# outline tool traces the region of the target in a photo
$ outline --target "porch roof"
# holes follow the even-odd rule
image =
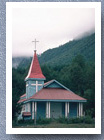
[[[40,99],[55,100],[85,100],[87,99],[83,98],[76,94],[71,91],[65,90],[67,89],[63,89],[59,88],[61,89],[57,88],[44,88],[29,98],[30,99]]]
[[[80,96],[76,94],[71,91],[65,90],[67,89],[63,89],[59,88],[61,89],[57,88],[44,88],[42,89],[32,96],[30,98],[26,99],[27,98],[18,101],[18,103],[27,102],[35,100],[37,101],[41,100],[39,101],[45,101],[45,100],[49,101],[47,100],[52,101],[68,101],[68,100],[72,101],[76,101],[79,102],[77,101],[86,102],[87,100],[85,98],[81,97]]]

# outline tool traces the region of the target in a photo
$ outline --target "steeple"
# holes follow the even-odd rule
[[[44,79],[46,79],[44,75],[42,74],[42,70],[41,70],[39,62],[37,56],[36,51],[35,49],[34,54],[31,64],[28,74],[25,80],[27,80],[29,78],[42,79],[46,80]]]
[[[32,96],[36,93],[43,88],[44,82],[45,78],[46,79],[42,72],[38,59],[36,52],[36,51],[35,49],[34,54],[30,67],[27,77],[25,78],[26,84],[26,98],[28,98]]]

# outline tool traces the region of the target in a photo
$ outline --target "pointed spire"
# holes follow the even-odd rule
[[[37,57],[36,50],[34,50],[34,54],[31,64],[27,77],[24,79],[27,80],[29,78],[44,79],[46,79],[44,75],[42,74],[42,70],[41,70],[39,62]]]

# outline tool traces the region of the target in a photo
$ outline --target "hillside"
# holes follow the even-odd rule
[[[86,61],[94,61],[95,59],[95,34],[90,35],[92,36],[88,36],[83,38],[79,40],[74,40],[67,43],[56,48],[47,50],[47,51],[43,53],[39,59],[40,63],[43,64],[48,64],[52,66],[61,65],[63,65],[70,64],[72,60],[76,55],[80,54],[84,56]]]
[[[38,57],[39,59],[40,64],[42,65],[46,64],[52,66],[68,65],[69,64],[72,62],[73,58],[79,54],[83,55],[85,59],[87,62],[92,61],[94,62],[95,60],[95,34],[92,34],[92,35],[85,37],[82,38],[78,40],[75,40],[68,42],[65,44],[53,49],[50,49],[41,54],[42,55]],[[25,68],[29,65],[31,61],[31,57],[16,57],[18,58],[13,58],[12,63],[13,61],[13,67],[17,68],[17,66]]]

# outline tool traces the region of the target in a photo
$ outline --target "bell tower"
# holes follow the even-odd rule
[[[41,70],[39,62],[37,56],[36,52],[36,48],[35,47],[34,54],[30,67],[27,77],[25,78],[26,84],[26,98],[28,98],[35,94],[36,93],[43,88],[44,82],[45,78],[46,79],[42,72],[42,70]],[[36,46],[36,43],[35,44]]]

